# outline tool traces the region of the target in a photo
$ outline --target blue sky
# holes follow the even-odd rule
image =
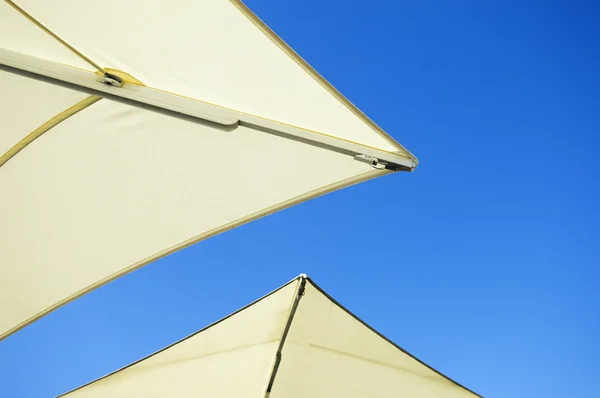
[[[600,385],[600,293],[598,289],[600,256],[600,165],[596,153],[600,145],[600,60],[597,5],[590,1],[395,0],[363,2],[336,0],[247,0],[248,5],[335,86],[422,161],[415,173],[399,173],[340,191],[284,211],[183,250],[120,279],[64,307],[0,343],[0,397],[51,397],[98,377],[154,351],[224,316],[304,271],[344,305],[395,342],[439,370],[486,397],[556,398],[597,396]]]

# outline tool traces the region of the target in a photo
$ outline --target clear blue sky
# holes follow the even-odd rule
[[[341,0],[247,0],[248,5],[308,61],[350,99],[421,159],[416,173],[400,173],[356,186],[297,206],[183,250],[108,285],[59,310],[0,343],[0,397],[51,397],[98,377],[154,351],[220,318],[303,272],[367,322],[416,356],[486,397],[552,398],[597,397],[600,389],[600,204],[600,78],[599,11],[595,1],[456,0],[452,1],[399,0],[352,2]]]

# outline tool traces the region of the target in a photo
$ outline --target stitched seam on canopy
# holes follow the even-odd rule
[[[371,146],[363,143],[350,140],[333,135],[317,131],[272,119],[263,116],[257,115],[210,102],[187,96],[153,87],[145,86],[151,89],[199,102],[227,110],[273,122],[290,127],[299,129],[323,136],[358,145],[372,149],[395,155],[398,155],[417,162],[417,159],[410,152],[406,151],[406,153],[400,153],[388,151],[380,148]],[[132,81],[129,84],[143,85]],[[242,124],[248,124],[241,120]]]
[[[436,382],[450,382],[445,378],[440,376],[439,374],[435,373],[433,375],[420,373],[414,370],[407,367],[403,367],[366,357],[328,347],[309,342],[308,345],[310,347],[330,352],[338,355],[343,356],[354,359],[354,360],[368,362],[376,365],[393,369],[403,372],[411,374],[417,377],[430,380]]]
[[[7,4],[8,4],[35,25],[56,40],[76,55],[95,68],[103,73],[103,68],[99,66],[99,65],[76,49],[36,19],[13,1],[11,0],[5,0]]]
[[[27,146],[35,140],[57,125],[64,121],[70,117],[88,107],[103,98],[96,96],[90,96],[53,117],[23,138],[3,155],[0,158],[0,167],[1,167]]]

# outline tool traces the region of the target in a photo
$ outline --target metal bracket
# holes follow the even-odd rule
[[[102,83],[111,86],[118,87],[122,87],[124,83],[124,80],[120,77],[116,75],[106,72],[105,71],[104,75],[100,76],[97,80]]]
[[[373,168],[381,170],[386,169],[386,170],[399,171],[403,169],[403,166],[394,163],[383,161],[375,157],[367,155],[355,155],[354,158],[356,160],[365,163],[370,164]]]
[[[355,154],[354,159],[361,162],[369,164],[375,168],[379,168],[381,167],[376,167],[379,163],[379,159],[376,158],[371,156],[365,155],[356,155]]]

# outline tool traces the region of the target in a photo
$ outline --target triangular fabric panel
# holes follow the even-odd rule
[[[342,397],[347,398],[472,398],[477,396],[414,358],[386,339],[341,307],[309,281],[294,317],[290,331],[283,347],[281,364],[269,398],[301,398],[310,396],[316,398]]]
[[[123,369],[76,390],[64,395],[69,398],[145,398],[160,397],[195,398],[200,397],[229,398],[262,397],[282,334],[298,287],[298,281],[294,281],[235,314],[173,345]]]
[[[7,217],[0,227],[0,239],[3,243],[0,254],[0,334],[66,297],[77,295],[107,277],[149,261],[155,253],[172,248],[189,239],[200,240],[265,214],[294,203],[293,199],[344,180],[355,181],[377,175],[369,166],[339,154],[241,127],[233,131],[221,131],[103,99],[61,123],[35,141],[0,168],[0,187],[3,214],[19,214],[19,217]]]
[[[17,0],[18,4],[59,36],[100,65],[130,73],[148,86],[309,129],[390,151],[402,150],[400,146],[382,137],[337,99],[324,87],[314,79],[253,23],[251,15],[244,15],[238,0],[174,0],[149,3],[145,0],[130,0],[119,2],[106,17],[98,14],[98,2],[90,0],[61,0],[59,13],[55,5],[44,0]]]
[[[473,398],[477,395],[424,364],[383,337],[336,303],[310,280],[301,277],[276,292],[228,318],[224,321],[124,369],[62,396],[70,398],[126,397],[131,398],[153,397],[170,398],[188,397],[285,398],[329,398],[334,397],[357,398]]]

